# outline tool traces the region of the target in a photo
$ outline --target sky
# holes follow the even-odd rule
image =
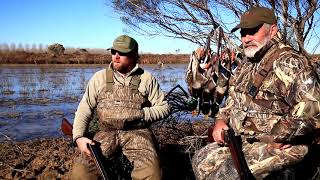
[[[197,46],[184,40],[164,37],[151,37],[139,35],[135,33],[130,34],[124,32],[124,29],[128,29],[121,21],[118,16],[110,7],[106,5],[107,0],[0,0],[0,20],[1,24],[0,43],[15,44],[38,44],[49,45],[55,43],[60,43],[66,47],[81,48],[109,48],[116,37],[123,34],[127,34],[135,38],[139,44],[140,52],[147,53],[157,53],[161,54],[170,53],[176,53],[176,49],[180,49],[180,53],[191,53]]]
[[[55,43],[59,43],[68,48],[107,48],[111,47],[113,41],[118,35],[126,34],[135,38],[139,42],[140,53],[157,53],[159,54],[174,53],[179,49],[179,53],[184,53],[189,54],[198,47],[196,44],[184,40],[160,36],[154,37],[139,35],[132,31],[128,33],[123,30],[128,28],[121,21],[118,15],[114,12],[112,8],[106,4],[109,0],[0,0],[0,44],[17,44],[15,46],[28,44],[30,48],[34,44],[38,45],[42,44],[43,46]],[[320,46],[315,51],[315,53],[320,53]],[[311,50],[307,44],[306,48]],[[312,46],[314,42],[309,43]],[[316,40],[318,39],[311,39],[311,41]],[[317,32],[320,33],[318,28]]]

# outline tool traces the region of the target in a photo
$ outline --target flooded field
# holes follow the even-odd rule
[[[61,118],[65,117],[72,122],[74,117],[74,113],[83,94],[86,85],[93,73],[106,67],[102,65],[10,65],[0,65],[0,142],[9,138],[16,141],[22,141],[42,137],[57,137],[61,136],[60,127]],[[184,76],[186,64],[178,65],[164,65],[163,69],[155,65],[143,65],[142,67],[152,73],[158,80],[163,90],[168,91],[178,84],[186,88]]]

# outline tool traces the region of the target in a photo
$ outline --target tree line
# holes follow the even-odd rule
[[[96,49],[74,48],[66,48],[61,44],[56,43],[46,46],[41,45],[37,46],[30,46],[34,48],[28,48],[28,45],[22,46],[20,43],[18,46],[11,44],[10,46],[5,44],[0,44],[0,64],[107,64],[111,62],[111,53],[103,49]],[[145,64],[149,64],[168,63],[172,64],[177,63],[187,63],[189,60],[189,54],[162,54],[140,53],[140,63]]]
[[[102,54],[106,54],[107,53],[105,49],[99,48],[82,48],[66,47],[63,45],[59,43],[54,43],[50,45],[38,44],[34,43],[30,45],[31,44],[25,44],[19,43],[17,44],[13,43],[9,44],[7,43],[3,43],[1,44],[0,45],[0,51],[3,52],[19,52],[23,51],[26,52],[39,53],[43,53],[48,52],[54,54],[73,53],[77,52],[84,53]]]

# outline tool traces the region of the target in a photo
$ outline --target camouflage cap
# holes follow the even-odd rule
[[[273,10],[263,7],[252,7],[241,16],[240,20],[240,24],[239,24],[231,30],[231,34],[240,28],[254,28],[264,23],[271,24],[276,24],[277,22],[277,20]]]
[[[113,41],[113,45],[112,47],[107,49],[108,50],[112,49],[123,53],[138,52],[138,45],[137,41],[133,38],[129,36],[125,35],[122,35],[118,37]]]

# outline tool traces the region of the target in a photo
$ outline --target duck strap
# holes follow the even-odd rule
[[[130,83],[131,90],[133,93],[137,93],[139,92],[138,90],[141,80],[141,76],[144,72],[144,70],[140,68],[138,69],[134,72],[132,76],[133,76]]]
[[[113,76],[113,72],[109,67],[106,71],[106,91],[108,92],[112,92],[113,85],[114,83]]]
[[[132,74],[132,78],[129,87],[130,85],[131,90],[133,93],[137,93],[139,92],[138,90],[141,80],[141,76],[144,72],[144,70],[140,68]],[[109,68],[106,71],[106,88],[107,92],[112,92],[114,83],[113,70]]]
[[[264,79],[266,78],[270,71],[272,66],[273,66],[273,63],[281,53],[285,51],[291,49],[288,47],[284,47],[286,48],[277,49],[273,52],[267,61],[263,64],[262,64],[254,75],[254,79],[250,82],[248,84],[246,88],[246,94],[252,99],[254,99],[257,94],[259,89],[261,86]]]

